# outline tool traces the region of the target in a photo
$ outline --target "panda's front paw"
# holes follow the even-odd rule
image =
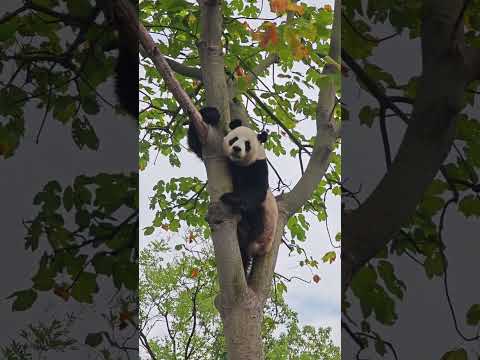
[[[226,204],[230,206],[234,209],[236,210],[240,210],[242,207],[242,202],[241,198],[237,195],[231,192],[230,193],[226,193],[221,196],[220,199],[222,201]]]

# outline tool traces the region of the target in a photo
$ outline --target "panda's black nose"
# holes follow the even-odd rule
[[[233,151],[237,153],[241,151],[241,148],[237,146],[234,146],[232,147]]]

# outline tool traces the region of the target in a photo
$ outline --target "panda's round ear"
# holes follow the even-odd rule
[[[232,120],[229,124],[230,129],[232,130],[238,127],[242,126],[242,124],[241,120],[237,119],[233,119],[235,120]]]
[[[264,143],[266,142],[268,137],[268,133],[265,131],[263,131],[257,135],[258,141],[263,144]]]

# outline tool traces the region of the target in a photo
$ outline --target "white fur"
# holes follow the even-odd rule
[[[230,131],[224,138],[223,143],[223,150],[225,155],[232,161],[242,166],[246,166],[250,165],[257,160],[262,160],[266,158],[265,151],[262,144],[258,141],[257,134],[251,129],[244,126],[240,126]],[[246,150],[246,142],[249,141],[251,149],[248,153]],[[241,150],[237,152],[232,151],[234,146],[238,146]],[[230,140],[236,137],[238,138],[233,144],[229,144]]]

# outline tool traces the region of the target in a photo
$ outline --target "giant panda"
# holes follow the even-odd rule
[[[223,139],[223,151],[229,160],[228,164],[233,186],[233,191],[222,195],[220,199],[241,215],[241,219],[238,225],[238,236],[241,255],[245,273],[248,274],[251,263],[254,257],[265,255],[271,250],[274,238],[278,216],[278,209],[276,201],[269,188],[268,177],[268,167],[265,150],[263,144],[267,139],[267,132],[257,134],[251,129],[242,125],[240,120],[233,120],[229,125],[231,130]]]
[[[269,188],[268,179],[268,168],[265,151],[263,145],[267,139],[267,132],[257,134],[251,129],[242,125],[240,120],[234,120],[229,124],[230,130],[223,139],[223,152],[228,160],[228,166],[233,185],[233,191],[222,195],[219,200],[231,207],[232,211],[240,214],[241,218],[238,225],[237,233],[244,271],[248,274],[253,258],[267,254],[272,248],[278,217],[278,209],[276,201]],[[194,125],[191,123],[188,129],[188,144],[190,149],[202,160],[202,148]],[[205,107],[200,110],[203,120],[209,125],[214,127],[218,126],[220,115],[217,109],[213,107]]]

